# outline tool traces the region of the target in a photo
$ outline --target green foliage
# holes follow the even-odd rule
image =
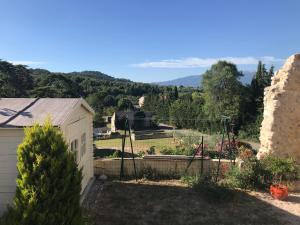
[[[120,158],[121,156],[121,151],[117,150],[113,152],[114,153],[105,157],[106,158]]]
[[[296,180],[298,175],[298,169],[296,164],[294,160],[290,159],[285,159],[273,156],[268,156],[263,159],[259,161],[255,157],[249,158],[243,163],[241,169],[234,165],[225,175],[225,182],[228,186],[237,188],[250,189],[264,188],[268,188],[270,184],[276,182],[280,181],[289,182]]]
[[[127,98],[121,98],[118,102],[117,107],[118,105],[118,110],[133,110],[134,107],[132,102]]]
[[[182,182],[187,184],[190,187],[201,194],[205,199],[207,201],[211,203],[222,203],[226,202],[231,201],[233,200],[235,196],[237,191],[233,190],[226,186],[219,183],[214,182],[212,178],[213,177],[195,176],[182,176],[181,178]]]
[[[155,155],[155,146],[151,146],[147,151],[147,154],[150,155]]]
[[[53,127],[48,120],[44,126],[36,125],[30,128],[25,128],[25,137],[23,143],[19,145],[17,152],[18,161],[17,166],[19,174],[17,181],[16,195],[14,201],[13,213],[16,224],[28,225],[37,224],[49,225],[66,224],[75,225],[83,224],[83,219],[80,204],[81,178],[82,179],[81,171],[78,171],[74,155],[68,151],[68,147],[60,131]]]
[[[179,176],[173,172],[170,171],[166,173],[162,174],[154,168],[148,166],[141,171],[141,176],[142,174],[143,179],[152,180],[170,179],[175,179],[179,178]]]
[[[250,189],[263,188],[267,186],[264,182],[263,176],[266,174],[258,161],[254,160],[250,160],[252,161],[248,161],[243,164],[241,169],[237,166],[232,166],[229,170],[225,175],[225,182],[229,187],[246,189]]]
[[[203,90],[204,102],[204,109],[208,117],[213,121],[219,121],[222,115],[228,116],[232,118],[239,118],[241,113],[242,97],[242,85],[239,79],[243,74],[239,72],[234,64],[224,61],[220,61],[216,64],[212,65],[211,69],[206,71],[203,76],[202,86]]]
[[[5,61],[0,60],[0,97],[27,97],[29,91],[32,87],[33,83],[33,79],[29,71],[26,67],[27,66],[18,65],[14,65]]]
[[[290,182],[296,180],[298,176],[298,168],[295,161],[291,158],[287,158],[287,159],[276,157],[277,156],[268,155],[268,156],[262,159],[261,161],[262,165],[266,171],[268,171],[269,176],[270,174],[269,180],[273,182],[274,183],[283,181],[288,182]]]
[[[0,97],[84,97],[96,112],[94,125],[98,127],[104,125],[102,118],[105,115],[112,115],[118,108],[123,110],[132,109],[133,105],[137,104],[139,97],[145,96],[145,103],[142,110],[155,113],[155,121],[177,126],[179,128],[196,129],[203,132],[212,134],[221,130],[220,121],[220,115],[226,115],[232,117],[236,125],[236,130],[241,130],[240,136],[244,138],[257,140],[262,117],[263,107],[263,89],[270,85],[271,79],[274,73],[274,66],[268,72],[265,65],[260,62],[251,85],[243,86],[239,80],[242,75],[232,63],[221,61],[212,66],[203,76],[202,84],[200,89],[189,88],[185,87],[161,87],[154,85],[138,83],[123,79],[117,79],[97,71],[88,71],[68,73],[53,73],[49,71],[41,69],[27,69],[26,66],[16,66],[10,63],[4,61],[0,61]]]
[[[145,167],[147,168],[144,168],[142,172],[143,176],[144,179],[151,180],[157,180],[161,178],[161,177],[157,170],[154,169],[150,167]]]
[[[186,155],[186,150],[183,148],[178,147],[174,148],[168,147],[166,147],[162,149],[161,148],[160,153],[163,155]]]
[[[145,154],[145,152],[144,151],[140,151],[137,153],[137,157],[142,158]]]

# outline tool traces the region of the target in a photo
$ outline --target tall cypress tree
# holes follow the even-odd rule
[[[80,204],[80,195],[82,174],[77,168],[73,154],[67,151],[68,147],[60,131],[52,126],[48,120],[44,126],[36,125],[30,128],[25,128],[25,137],[23,143],[19,146],[17,151],[18,157],[18,161],[17,166],[19,174],[17,181],[17,185],[16,194],[14,202],[14,209],[17,220],[16,224],[29,225],[81,225],[83,222]]]

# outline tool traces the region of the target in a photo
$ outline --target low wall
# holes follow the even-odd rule
[[[146,156],[142,158],[136,158],[135,161],[138,176],[142,176],[145,171],[150,168],[154,171],[161,176],[181,176],[182,174],[193,175],[199,175],[201,168],[201,158],[197,157],[193,160],[190,166],[186,172],[187,165],[190,163],[191,157],[187,156],[162,156],[156,155],[154,156]],[[110,177],[119,177],[120,174],[121,160],[120,158],[115,158],[111,159],[94,159],[94,171],[96,176],[104,174]],[[204,174],[208,174],[217,167],[218,161],[217,159],[203,159],[203,170]],[[133,160],[125,157],[124,162],[124,176],[134,176]],[[221,160],[221,172],[229,168],[230,162],[229,160]]]

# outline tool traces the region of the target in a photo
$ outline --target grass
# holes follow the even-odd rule
[[[299,222],[299,218],[283,210],[279,209],[274,210],[270,204],[242,191],[237,191],[232,200],[219,203],[212,201],[207,201],[206,193],[191,188],[177,180],[160,181],[154,182],[155,181],[140,180],[139,182],[129,181],[125,181],[121,182],[117,181],[108,181],[103,184],[99,181],[95,182],[83,205],[87,210],[95,225],[127,225],[150,224],[195,225],[214,224],[227,225],[236,224],[251,225],[255,224],[264,225],[288,224],[285,216],[291,216]]]
[[[156,151],[156,155],[157,153],[158,155],[160,150],[166,147],[176,147],[176,143],[173,138],[161,138],[157,139],[153,139],[139,140],[133,141],[133,144],[134,152],[145,151],[150,149],[150,147],[154,146]],[[121,139],[110,139],[106,140],[98,140],[94,142],[97,148],[104,149],[116,149],[121,150],[121,146],[122,142]],[[129,138],[127,138],[125,147],[127,151],[130,150],[130,142]]]

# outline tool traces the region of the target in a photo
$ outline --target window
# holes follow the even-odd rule
[[[86,133],[83,133],[81,136],[81,150],[80,148],[81,152],[81,156],[82,158],[85,154],[86,150]]]
[[[72,141],[71,144],[71,151],[74,152],[75,160],[77,163],[77,159],[78,155],[77,157],[78,153],[78,140],[76,139]]]

